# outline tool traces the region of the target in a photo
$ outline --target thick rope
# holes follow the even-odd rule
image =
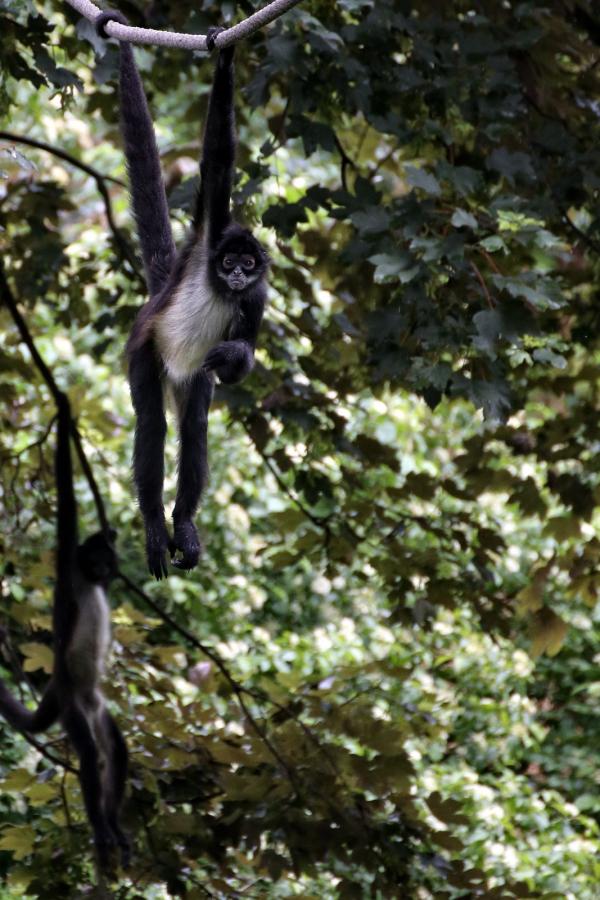
[[[151,44],[191,50],[207,50],[205,35],[170,32],[124,25],[111,21],[105,25],[105,30],[108,35],[117,39],[135,44]],[[268,24],[299,3],[302,0],[275,0],[243,21],[225,30],[217,35],[214,46],[218,49],[226,47],[248,36]],[[92,22],[103,11],[90,0],[66,0],[69,4],[85,18]]]

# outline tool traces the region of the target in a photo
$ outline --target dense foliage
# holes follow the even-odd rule
[[[600,879],[598,572],[599,559],[600,217],[600,17],[592,0],[410,2],[406,0],[307,0],[238,49],[239,215],[260,231],[273,257],[271,301],[254,373],[242,386],[218,389],[210,424],[211,483],[200,516],[207,552],[197,572],[157,585],[148,580],[129,470],[133,421],[122,357],[126,334],[144,296],[125,184],[115,89],[117,51],[60,1],[0,0],[0,227],[2,296],[14,295],[43,358],[73,402],[85,450],[118,537],[123,578],[113,589],[115,649],[107,693],[128,740],[133,767],[125,820],[137,846],[133,866],[114,884],[115,897],[516,898],[596,898]],[[54,537],[52,400],[5,307],[0,344],[2,565],[2,673],[25,698],[38,697],[51,668],[49,629]],[[0,897],[88,896],[95,882],[89,835],[70,751],[58,730],[31,744],[2,726],[0,741]],[[200,130],[212,68],[206,57],[151,47],[137,52],[156,120],[175,227],[181,237],[194,191]],[[249,14],[252,2],[119,2],[135,24],[193,32]],[[96,529],[96,511],[88,480],[78,473],[82,529]]]

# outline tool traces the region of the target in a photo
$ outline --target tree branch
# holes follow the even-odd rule
[[[73,766],[65,760],[55,755],[47,749],[47,747],[35,738],[27,733],[18,731],[21,736],[44,757],[54,764],[60,766],[66,771],[76,774],[78,774],[78,769]]]
[[[347,170],[349,166],[356,169],[357,167],[353,159],[346,152],[337,134],[334,133],[334,141],[341,158],[341,179],[343,190],[348,191],[347,178]]]
[[[137,260],[127,240],[116,223],[114,217],[110,195],[105,182],[110,181],[121,186],[125,187],[124,182],[111,176],[107,176],[63,150],[41,141],[10,132],[0,130],[0,140],[26,145],[49,153],[81,170],[93,178],[102,197],[104,204],[107,222],[122,255],[128,261],[135,273],[144,284],[143,276]]]
[[[600,255],[600,242],[599,242],[582,230],[572,221],[567,212],[561,210],[561,215],[564,222],[582,242],[587,247],[593,251],[596,255]]]
[[[479,269],[476,264],[472,261],[470,261],[471,268],[472,268],[482,288],[487,304],[490,309],[495,309],[495,304],[491,296],[485,281]]]
[[[207,50],[206,35],[200,35],[163,31],[129,26],[110,21],[105,27],[105,31],[110,37],[136,44],[150,44],[192,50]],[[227,47],[248,36],[273,21],[298,4],[302,0],[275,0],[243,21],[221,32],[216,38],[214,46],[219,49]],[[103,11],[89,0],[66,0],[66,2],[91,23]]]

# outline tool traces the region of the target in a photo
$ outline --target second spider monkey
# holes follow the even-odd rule
[[[150,572],[158,579],[167,576],[167,552],[175,566],[186,571],[197,565],[201,546],[193,520],[207,477],[207,420],[216,376],[227,385],[241,381],[253,368],[255,347],[266,300],[267,253],[252,233],[233,221],[230,210],[236,144],[233,99],[234,83],[233,46],[219,52],[209,103],[200,166],[201,177],[190,234],[178,254],[175,249],[153,126],[131,46],[123,41],[120,46],[120,89],[121,121],[134,211],[141,244],[150,299],[140,311],[128,340],[129,376],[132,398],[137,419],[134,449],[134,477],[146,532],[146,551]],[[167,531],[163,506],[165,419],[164,402],[167,391],[174,400],[180,440],[178,484],[173,516],[173,539]],[[97,32],[106,37],[105,26],[111,20],[127,25],[127,21],[119,12],[107,11],[96,18]],[[212,49],[216,35],[223,29],[209,29],[207,44]]]
[[[59,718],[79,758],[79,778],[88,818],[92,828],[99,864],[103,868],[109,867],[112,849],[119,846],[123,866],[129,862],[129,843],[119,824],[119,812],[126,784],[128,764],[127,747],[119,728],[107,709],[100,684],[110,643],[110,611],[105,590],[116,572],[117,560],[113,545],[115,534],[96,533],[78,545],[77,516],[70,448],[71,417],[68,399],[62,393],[59,398],[58,431],[55,463],[58,498],[56,572],[53,613],[54,659],[53,675],[36,710],[29,710],[13,696],[0,679],[0,714],[17,730],[31,734],[44,732]]]

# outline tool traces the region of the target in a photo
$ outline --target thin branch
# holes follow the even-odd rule
[[[94,475],[82,445],[81,437],[75,423],[71,423],[71,432],[80,464],[93,496],[101,529],[105,533],[109,531],[110,527],[104,502]]]
[[[0,130],[0,139],[5,140],[10,143],[17,143],[29,146],[49,153],[82,170],[96,181],[99,185],[107,181],[111,182],[122,187],[128,186],[122,180],[108,175],[104,175],[97,170],[66,151],[45,142],[22,135],[7,131]]]
[[[342,186],[345,191],[348,191],[347,180],[347,170],[349,166],[357,170],[357,166],[353,159],[347,154],[338,136],[334,132],[334,141],[341,158],[341,173],[340,171]]]
[[[243,420],[239,420],[250,440],[281,489],[297,507],[303,514],[309,520],[317,527],[323,530],[326,536],[326,543],[331,539],[331,531],[327,518],[315,516],[310,510],[306,508],[296,494],[285,482],[281,475],[273,464],[270,457],[261,450],[257,445],[253,437],[249,425]]]
[[[62,767],[66,771],[68,771],[74,774],[78,774],[78,770],[69,763],[59,757],[56,756],[45,747],[46,746],[32,736],[24,732],[19,731],[19,734],[44,757],[54,764]]]
[[[491,269],[498,275],[503,275],[500,269],[495,261],[492,257],[485,249],[478,245],[476,245],[475,248],[486,260]]]
[[[103,200],[107,222],[122,255],[129,263],[138,277],[143,281],[143,276],[137,260],[128,242],[115,220],[110,196],[105,182],[110,181],[121,186],[126,187],[121,180],[104,175],[92,167],[65,151],[55,147],[47,143],[10,132],[0,130],[0,139],[12,143],[17,143],[29,146],[49,153],[81,170],[94,179]]]
[[[27,346],[35,364],[47,385],[55,401],[59,405],[61,392],[52,374],[38,351],[28,327],[18,308],[17,303],[6,278],[3,267],[0,262],[0,297],[8,309],[15,323],[23,341]],[[92,492],[102,530],[106,532],[109,528],[109,523],[102,497],[82,445],[80,436],[74,421],[71,420],[71,433],[83,472]]]
[[[490,309],[495,309],[495,304],[490,294],[484,279],[479,269],[475,263],[471,260],[470,264],[481,286],[485,296],[488,305]]]
[[[596,254],[600,256],[600,243],[583,231],[574,223],[566,212],[562,212],[562,216],[563,220],[579,239],[590,249]]]
[[[110,37],[136,44],[150,44],[192,50],[207,50],[206,35],[200,35],[162,31],[153,29],[134,27],[109,21],[105,27],[105,31]],[[302,0],[275,0],[243,21],[223,31],[216,37],[215,47],[219,49],[227,47],[248,36],[270,23],[298,4]],[[88,0],[66,0],[66,2],[92,23],[102,11],[98,6]]]
[[[17,303],[8,284],[4,270],[0,263],[0,294],[12,317],[23,341],[27,346],[35,364],[47,385],[57,405],[60,405],[61,397],[61,392],[56,383],[53,376],[38,351],[24,319],[18,309]]]
[[[41,437],[27,445],[20,450],[13,454],[9,455],[4,458],[18,459],[23,455],[35,448],[41,448],[45,443],[51,433],[57,417],[55,414],[49,422]]]

